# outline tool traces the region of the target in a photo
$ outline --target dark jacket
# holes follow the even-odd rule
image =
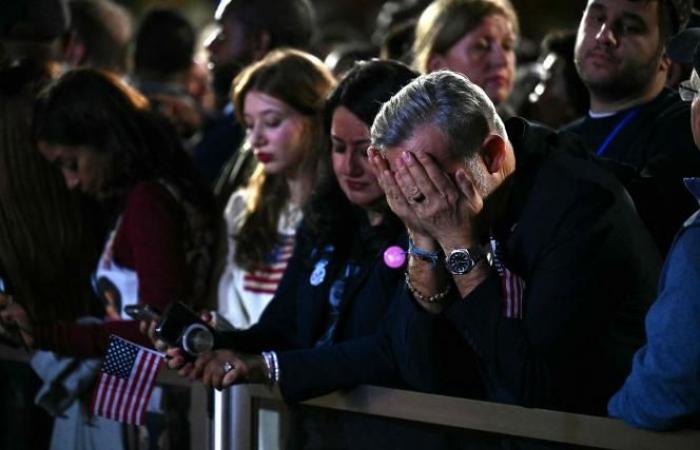
[[[439,373],[429,368],[440,365],[443,357],[453,360],[473,352],[478,358],[481,376],[491,400],[536,407],[559,409],[583,413],[605,413],[607,399],[622,383],[629,370],[633,353],[644,341],[643,318],[654,295],[660,264],[658,252],[635,212],[628,195],[616,179],[600,167],[573,137],[532,126],[519,119],[510,119],[506,128],[516,155],[516,172],[501,186],[510,191],[506,215],[490,225],[494,234],[505,247],[504,264],[524,281],[524,317],[520,319],[504,317],[500,279],[496,270],[466,298],[456,298],[439,316],[431,316],[420,309],[407,294],[400,303],[401,315],[406,319],[392,336],[399,365],[406,381],[414,387],[440,392],[451,387]],[[456,342],[435,342],[435,331],[449,326],[461,337]]]
[[[385,384],[394,385],[399,378],[390,353],[391,349],[385,333],[378,332],[403,281],[403,269],[390,269],[383,262],[383,251],[391,245],[399,245],[406,249],[404,228],[395,219],[379,227],[370,227],[364,217],[352,236],[339,237],[351,245],[324,245],[319,247],[305,225],[299,229],[293,255],[275,295],[257,323],[248,330],[229,333],[223,336],[220,346],[247,352],[277,350],[280,369],[280,387],[285,400],[294,402],[362,383]],[[346,283],[342,296],[338,317],[331,340],[317,347],[329,324],[329,300],[330,289],[350,260],[357,266],[356,272]],[[311,281],[321,264],[325,272],[318,285]]]
[[[663,255],[668,251],[676,232],[685,220],[696,208],[696,203],[683,184],[682,177],[700,176],[700,155],[695,146],[690,128],[690,104],[681,100],[675,91],[665,89],[651,101],[603,118],[594,119],[587,115],[563,128],[580,137],[590,151],[610,160],[629,166],[633,175],[626,173],[621,180],[632,196],[639,213]]]

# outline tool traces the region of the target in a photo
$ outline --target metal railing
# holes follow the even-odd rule
[[[616,419],[539,409],[370,386],[360,386],[350,391],[333,393],[306,401],[305,405],[340,411],[363,414],[503,435],[595,448],[619,450],[650,450],[655,449],[700,450],[700,430],[683,430],[671,432],[654,432],[633,428]],[[285,407],[279,392],[260,385],[236,386],[238,399],[234,411],[214,407],[214,421],[209,418],[209,390],[199,383],[192,384],[172,371],[164,369],[159,378],[159,385],[191,386],[190,428],[191,449],[244,450],[258,448],[258,414],[260,407],[284,411]],[[26,361],[26,354],[0,345],[0,360]]]
[[[669,432],[652,432],[631,427],[619,420],[602,417],[583,415],[550,410],[536,409],[503,404],[370,386],[361,386],[347,392],[337,392],[303,402],[307,405],[341,411],[357,413],[485,432],[489,433],[604,449],[631,450],[692,450],[700,450],[700,431],[688,430]],[[254,399],[276,400],[281,401],[278,392],[273,392],[263,386],[252,385],[247,387],[250,396]],[[247,442],[255,442],[252,437]]]

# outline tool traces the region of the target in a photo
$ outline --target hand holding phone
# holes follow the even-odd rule
[[[177,302],[170,305],[159,321],[155,331],[155,336],[172,347],[178,347],[182,349],[191,356],[195,356],[209,351],[213,348],[215,335],[214,330],[191,310],[181,302]]]
[[[124,309],[125,313],[135,320],[142,321],[152,321],[159,320],[161,314],[153,307],[147,304],[134,304],[132,305],[127,305]]]

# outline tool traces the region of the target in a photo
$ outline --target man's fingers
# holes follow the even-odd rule
[[[420,151],[417,155],[409,152],[403,152],[402,157],[402,167],[399,171],[401,175],[401,186],[407,199],[411,200],[413,203],[418,204],[423,202],[428,198],[435,198],[439,193],[437,188],[434,184],[432,179],[427,172],[420,157],[426,153]],[[433,171],[438,167],[433,163]]]
[[[483,199],[471,177],[467,174],[465,170],[458,170],[455,174],[455,181],[460,192],[467,202],[473,212],[477,213],[481,211],[483,207]]]
[[[431,155],[425,152],[420,152],[415,156],[424,170],[426,175],[430,180],[432,185],[444,196],[448,198],[456,191],[455,185],[448,174],[437,163]]]
[[[373,170],[375,177],[379,178],[379,175],[384,171],[389,169],[388,163],[384,158],[380,156],[375,148],[370,146],[367,151],[368,157],[370,161],[370,164]]]

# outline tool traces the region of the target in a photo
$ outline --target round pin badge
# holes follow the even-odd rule
[[[310,276],[309,282],[313,286],[319,286],[324,280],[326,276],[326,267],[328,264],[328,260],[322,259],[317,262]]]
[[[393,269],[397,269],[403,266],[406,260],[406,253],[401,247],[397,246],[390,246],[385,250],[383,255],[384,263],[389,267]]]

